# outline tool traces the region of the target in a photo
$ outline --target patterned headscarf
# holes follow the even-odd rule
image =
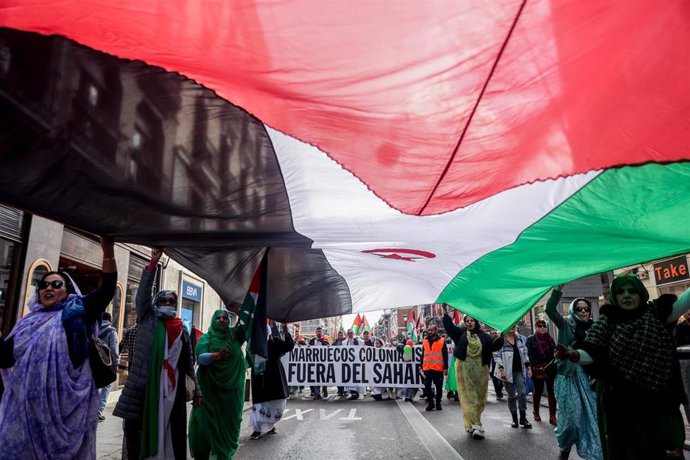
[[[671,376],[674,348],[672,339],[661,318],[666,316],[656,302],[648,302],[649,295],[645,287],[635,276],[625,275],[617,278],[613,281],[609,295],[610,305],[602,307],[600,317],[588,331],[584,349],[595,354],[595,360],[603,354],[607,356],[613,368],[623,379],[654,391],[660,391],[666,388]],[[640,295],[640,306],[632,311],[623,310],[615,301],[615,291],[626,284],[630,284]]]
[[[616,300],[616,291],[626,284],[631,284],[633,288],[640,296],[640,306],[641,306],[647,303],[649,299],[649,294],[643,283],[635,275],[622,275],[617,277],[616,277],[612,283],[608,297],[609,304],[619,307]]]

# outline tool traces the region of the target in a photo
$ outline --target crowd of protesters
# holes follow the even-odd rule
[[[400,333],[394,338],[375,337],[367,329],[358,337],[352,329],[339,331],[331,341],[318,327],[313,338],[293,337],[286,323],[267,326],[267,356],[263,364],[251,367],[252,405],[250,419],[252,441],[274,434],[291,395],[299,394],[304,388],[289,387],[281,357],[296,347],[355,346],[395,349],[409,362],[414,347],[421,347],[420,371],[427,411],[441,411],[444,387],[450,400],[460,400],[464,430],[477,440],[487,436],[481,417],[487,402],[490,379],[499,402],[507,395],[512,428],[533,428],[528,418],[527,396],[531,386],[533,420],[541,423],[541,399],[545,393],[561,460],[569,458],[573,445],[581,458],[598,460],[682,458],[686,429],[680,410],[681,405],[689,416],[690,360],[678,360],[690,356],[690,290],[678,297],[667,294],[653,300],[637,276],[617,276],[595,321],[590,300],[574,298],[565,316],[559,310],[562,286],[553,288],[543,316],[536,320],[534,333],[525,338],[514,324],[501,335],[468,315],[454,321],[449,314],[426,320],[418,340]],[[247,337],[241,322],[233,326],[227,309],[216,310],[206,333],[195,341],[177,314],[177,292],[166,290],[153,293],[153,282],[163,249],[153,248],[136,295],[137,324],[126,330],[120,343],[106,308],[114,296],[117,277],[112,239],[100,238],[103,256],[101,285],[85,296],[66,272],[45,273],[28,303],[29,313],[19,320],[8,337],[0,337],[0,373],[5,388],[0,401],[0,458],[95,458],[96,428],[103,415],[112,379],[103,381],[103,375],[117,372],[119,352],[127,352],[129,375],[112,414],[123,419],[125,458],[186,458],[188,432],[190,453],[196,459],[233,459],[238,449],[245,397],[246,359],[243,347]],[[418,389],[353,386],[338,387],[334,397],[356,400],[370,396],[375,401],[402,399],[412,402]],[[93,354],[99,342],[107,344],[112,358],[103,371]],[[311,386],[312,399],[329,398],[327,386]],[[191,401],[193,410],[187,424],[187,404]],[[547,332],[550,319],[556,337]]]

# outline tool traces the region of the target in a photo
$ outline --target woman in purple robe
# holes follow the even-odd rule
[[[117,274],[112,240],[101,238],[101,246],[103,251],[102,280],[99,287],[87,295],[82,295],[70,277],[65,272],[48,272],[39,282],[37,291],[28,302],[30,312],[18,321],[10,334],[5,338],[0,338],[0,372],[5,385],[5,391],[0,402],[0,459],[92,459],[96,457],[95,447],[99,394],[94,383],[88,357],[88,336],[94,333],[95,324],[114,296]]]

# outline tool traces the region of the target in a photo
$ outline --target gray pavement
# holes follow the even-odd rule
[[[288,413],[277,425],[278,435],[267,435],[256,441],[247,439],[251,431],[245,422],[237,459],[266,458],[309,459],[340,456],[352,459],[447,459],[482,460],[508,458],[557,459],[558,451],[552,426],[545,422],[533,422],[534,429],[510,428],[511,419],[506,403],[490,398],[483,419],[487,437],[483,440],[474,440],[463,430],[461,409],[458,403],[444,400],[442,411],[425,412],[425,402],[417,398],[410,404],[402,400],[377,402],[369,398],[352,401],[345,401],[332,397],[325,401],[313,401],[299,398],[288,402]],[[572,459],[580,458],[573,454]]]
[[[497,401],[491,390],[483,418],[487,439],[476,441],[463,431],[460,403],[443,400],[443,411],[425,412],[425,402],[417,398],[410,404],[402,400],[377,402],[368,397],[353,401],[347,401],[332,394],[327,400],[315,401],[305,397],[292,398],[288,403],[286,414],[276,426],[278,434],[265,436],[258,440],[250,440],[249,411],[250,405],[246,404],[237,459],[298,459],[302,460],[330,458],[343,456],[350,459],[387,459],[486,460],[508,458],[557,459],[558,450],[552,427],[544,416],[547,411],[542,410],[542,423],[531,420],[531,400],[528,404],[529,417],[535,427],[531,430],[510,428],[511,418],[505,401]],[[122,443],[121,419],[112,416],[113,404],[109,404],[105,413],[107,419],[98,426],[97,459],[121,459]],[[570,458],[576,460],[580,458],[573,452]]]
[[[114,410],[115,402],[109,402],[104,412],[106,420],[98,423],[97,436],[97,441],[96,452],[98,460],[120,460],[122,457],[122,447],[123,440],[122,419],[112,415],[112,411]],[[250,403],[245,403],[244,411],[247,415],[250,407]],[[188,414],[191,410],[191,404],[188,404]]]

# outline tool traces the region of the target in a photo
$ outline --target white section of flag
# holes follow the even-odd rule
[[[267,127],[284,177],[296,231],[314,241],[313,247],[322,249],[332,266],[347,281],[352,296],[353,312],[375,310],[388,307],[432,303],[452,279],[464,268],[480,257],[514,242],[520,233],[543,217],[595,178],[601,171],[596,171],[518,187],[501,193],[462,209],[435,216],[410,216],[393,209],[369,190],[359,179],[316,148]],[[412,262],[385,258],[361,251],[382,248],[412,249],[432,252],[436,258],[420,258]]]

